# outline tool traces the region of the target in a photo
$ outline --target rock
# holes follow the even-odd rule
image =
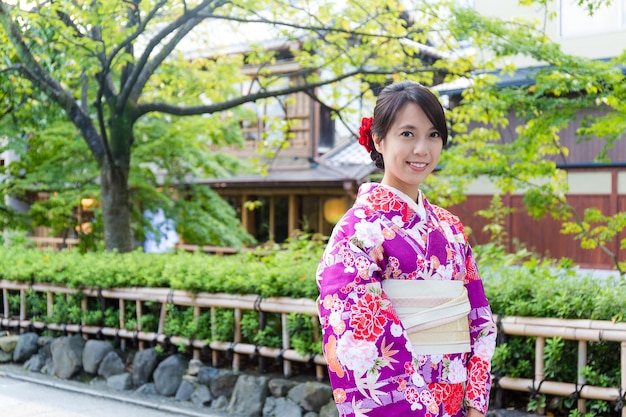
[[[228,407],[229,403],[229,402],[228,398],[224,396],[220,396],[211,403],[211,408],[212,408],[219,411],[224,410]]]
[[[305,410],[308,411],[314,411],[319,412],[322,406],[326,405],[332,398],[332,390],[330,386],[326,384],[318,382],[307,382],[302,384],[298,384],[288,392],[287,397],[291,399]]]
[[[10,363],[12,360],[12,355],[2,350],[0,350],[0,363]]]
[[[83,350],[83,367],[84,371],[92,375],[96,374],[103,359],[108,353],[113,351],[113,346],[109,343],[105,341],[93,340],[88,340]]]
[[[303,417],[319,417],[319,414],[315,412],[311,411],[307,412]]]
[[[12,335],[10,336],[6,336],[0,337],[0,350],[1,350],[7,353],[12,354],[19,340],[19,335]]]
[[[201,360],[195,359],[191,359],[188,366],[187,373],[188,375],[197,376],[199,371],[204,365]]]
[[[52,369],[55,375],[63,379],[69,379],[78,373],[82,370],[82,350],[85,344],[84,339],[79,335],[60,337],[55,339],[50,346],[52,361]]]
[[[176,354],[167,358],[159,364],[154,372],[153,376],[156,389],[161,395],[168,396],[174,396],[186,371],[188,363],[186,358],[182,355]]]
[[[37,352],[38,348],[38,343],[39,336],[35,333],[30,332],[20,335],[17,343],[13,352],[13,362],[20,363],[24,362]]]
[[[281,378],[275,378],[270,380],[268,384],[269,390],[272,396],[279,397],[283,397],[287,395],[288,391],[297,385],[297,382]]]
[[[142,385],[134,392],[140,395],[152,396],[156,396],[160,394],[157,391],[154,383],[147,383]]]
[[[263,407],[268,391],[268,377],[257,377],[249,375],[240,375],[237,380],[229,405],[227,409],[228,413],[243,417],[260,417],[262,412]]]
[[[262,413],[263,417],[302,417],[302,410],[300,406],[293,401],[287,398],[283,397],[268,397],[265,402]]]
[[[152,374],[157,365],[158,355],[154,348],[142,350],[136,353],[133,359],[132,376],[134,386],[137,387],[144,385],[149,381]]]
[[[213,400],[213,398],[210,392],[208,387],[204,385],[196,385],[195,389],[190,399],[191,402],[198,405],[206,406],[210,405]]]
[[[25,362],[24,367],[27,370],[33,372],[40,372],[46,363],[46,359],[43,354],[39,353],[32,356]]]
[[[125,366],[122,360],[116,352],[110,350],[102,360],[98,368],[97,373],[100,376],[107,379],[111,376],[120,374],[125,373]]]
[[[209,385],[212,380],[218,376],[219,370],[216,368],[208,366],[200,367],[197,374],[198,381],[200,384]]]
[[[180,384],[177,390],[175,395],[175,399],[179,401],[189,401],[194,391],[194,385],[190,382],[186,380],[183,380]]]
[[[112,389],[119,391],[130,390],[132,387],[132,377],[129,373],[125,373],[112,375],[106,379],[107,386]]]
[[[239,375],[229,370],[225,369],[221,369],[214,378],[210,381],[208,385],[212,395],[216,397],[222,396],[231,397],[235,388]]]
[[[339,417],[339,413],[336,405],[333,399],[326,404],[326,405],[322,406],[322,407],[319,412],[319,417]]]

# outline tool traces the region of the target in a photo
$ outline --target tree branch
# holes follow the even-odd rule
[[[243,104],[267,98],[286,95],[304,91],[331,84],[359,75],[391,75],[396,73],[396,71],[384,71],[368,70],[360,68],[327,80],[288,87],[276,90],[267,90],[214,104],[198,106],[181,107],[165,103],[148,103],[137,106],[137,118],[151,112],[160,112],[180,116],[187,116],[194,115],[209,114],[225,110],[239,106]],[[431,68],[420,68],[418,72],[425,72],[434,71]]]
[[[175,21],[168,25],[158,33],[155,37],[151,39],[141,56],[135,63],[133,70],[129,76],[127,81],[122,88],[118,100],[116,111],[121,111],[131,96],[134,102],[139,97],[146,83],[154,71],[172,51],[184,36],[203,19],[198,19],[197,14],[206,8],[211,6],[214,0],[204,0],[196,7],[185,13]],[[172,39],[167,44],[152,61],[148,61],[154,49],[166,38],[179,29],[183,36]],[[225,2],[225,0],[217,0],[217,7]],[[190,22],[192,22],[190,28],[182,28]]]
[[[4,27],[7,37],[16,50],[21,63],[15,67],[27,78],[45,92],[66,111],[69,117],[81,132],[91,151],[98,162],[102,162],[103,152],[103,146],[99,139],[100,137],[87,114],[83,112],[79,105],[69,92],[64,89],[57,81],[40,66],[31,53],[25,43],[21,33],[17,26],[12,22],[7,4],[0,0],[0,24]]]

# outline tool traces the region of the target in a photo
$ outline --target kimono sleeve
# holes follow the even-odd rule
[[[486,414],[489,403],[489,395],[491,387],[491,360],[494,353],[496,341],[496,327],[488,301],[486,297],[482,281],[478,274],[471,247],[467,243],[466,262],[466,284],[471,307],[469,315],[471,350],[469,354],[467,367],[468,379],[465,397],[465,401],[468,406]]]
[[[371,417],[395,415],[425,416],[430,411],[435,414],[437,409],[432,396],[423,379],[415,370],[409,341],[391,303],[381,287],[381,269],[373,257],[381,257],[382,245],[369,246],[355,233],[349,218],[344,222],[345,230],[333,233],[318,268],[317,277],[320,294],[319,311],[323,335],[323,352],[328,364],[328,371],[335,401],[341,416],[366,416]],[[376,235],[376,230],[370,229],[370,233]]]

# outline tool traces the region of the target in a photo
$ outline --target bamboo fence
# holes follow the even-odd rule
[[[254,295],[242,295],[197,293],[161,288],[78,289],[40,283],[28,283],[0,280],[2,292],[0,315],[0,325],[7,328],[48,330],[120,338],[124,350],[126,340],[163,344],[167,342],[192,348],[194,357],[198,357],[200,350],[210,348],[213,364],[217,366],[219,352],[226,352],[232,355],[232,369],[237,372],[240,368],[242,355],[256,355],[282,362],[283,374],[287,377],[292,375],[292,363],[296,362],[314,365],[317,378],[322,381],[326,376],[326,360],[319,354],[304,356],[295,351],[291,345],[287,322],[289,313],[298,313],[309,316],[315,329],[319,328],[315,301],[308,299],[296,299],[281,297],[263,299]],[[621,408],[622,417],[626,417],[626,408],[622,407],[626,390],[626,323],[616,323],[609,321],[516,317],[496,317],[499,332],[508,335],[535,338],[535,370],[533,379],[499,376],[495,386],[501,389],[554,395],[564,397],[576,395],[578,411],[586,412],[586,400],[600,400],[614,402]],[[46,294],[48,318],[52,316],[55,294],[73,295],[82,293],[81,310],[87,311],[89,297],[116,300],[119,306],[119,328],[104,327],[79,324],[51,323],[29,320],[26,291]],[[234,341],[205,341],[164,334],[168,305],[192,307],[195,319],[199,317],[201,310],[210,310],[213,329],[216,320],[215,309],[231,309],[234,315]],[[587,365],[587,343],[600,341],[619,342],[621,377],[620,387],[603,387],[587,385],[582,369]],[[544,351],[546,338],[556,338],[578,341],[577,378],[575,382],[550,381],[545,379]],[[277,313],[281,316],[282,348],[259,346],[242,342],[241,323],[242,313],[245,309],[260,313]],[[141,331],[142,306],[147,302],[160,303],[158,330],[154,332]],[[127,303],[135,303],[137,329],[125,330],[126,307]],[[10,310],[9,296],[19,294],[19,312]]]

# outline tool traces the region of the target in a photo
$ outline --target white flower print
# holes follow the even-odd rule
[[[448,380],[452,383],[460,383],[466,381],[467,377],[467,371],[463,363],[460,358],[456,358],[451,361],[448,367]]]
[[[398,324],[394,323],[392,323],[390,329],[391,334],[395,337],[399,337],[401,336],[403,331],[402,327]]]
[[[335,327],[341,323],[342,321],[341,313],[336,311],[333,311],[329,316],[329,324],[333,327]]]
[[[493,356],[495,348],[495,343],[496,335],[497,334],[493,333],[482,337],[479,337],[476,341],[474,345],[474,355],[478,357],[487,361]]]
[[[337,343],[336,353],[339,361],[349,369],[355,372],[356,375],[360,376],[373,367],[378,355],[378,351],[375,344],[365,341],[355,339],[352,331],[347,331],[341,337]]]
[[[355,235],[357,239],[363,243],[365,247],[374,247],[382,245],[384,241],[384,237],[378,220],[373,222],[361,221],[355,225]]]

